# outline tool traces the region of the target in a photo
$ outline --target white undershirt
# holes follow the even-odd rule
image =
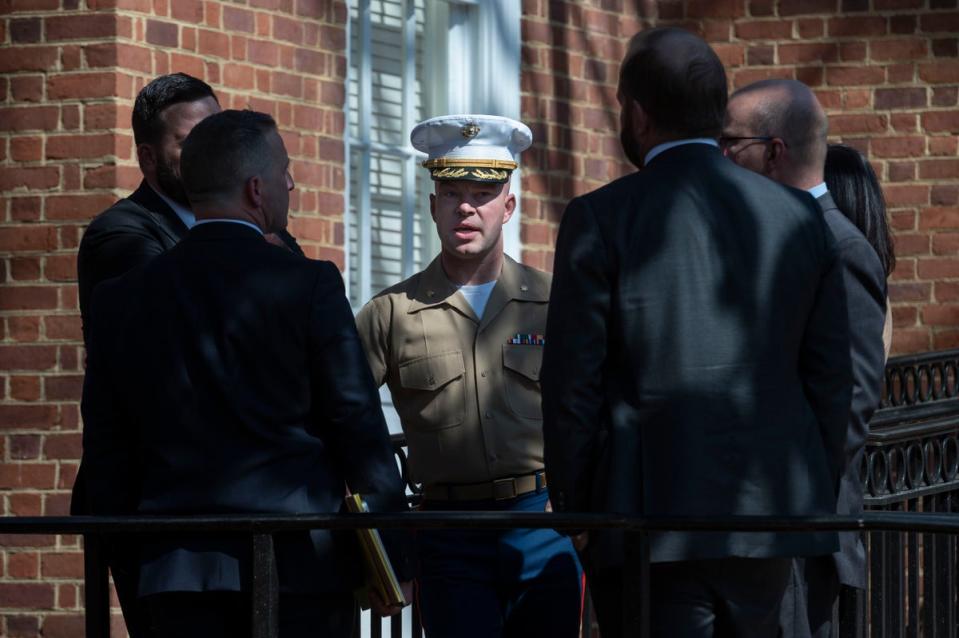
[[[482,318],[486,306],[492,291],[496,284],[496,280],[482,284],[459,286],[459,290],[474,311],[478,318]]]

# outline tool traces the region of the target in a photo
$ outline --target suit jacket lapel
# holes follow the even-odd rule
[[[184,238],[189,230],[180,218],[164,200],[150,187],[148,183],[144,180],[135,192],[129,196],[129,199],[146,209],[157,222],[162,231],[176,244]]]

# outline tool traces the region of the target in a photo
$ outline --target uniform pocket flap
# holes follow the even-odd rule
[[[465,367],[461,351],[452,351],[440,354],[404,362],[399,365],[399,375],[401,385],[406,388],[422,390],[434,390],[440,388],[455,379],[463,375],[465,371]]]
[[[504,367],[512,370],[534,381],[539,381],[543,354],[543,346],[531,345],[526,345],[504,344],[503,349],[503,361]]]

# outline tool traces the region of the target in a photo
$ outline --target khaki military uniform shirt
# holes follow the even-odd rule
[[[375,380],[388,385],[408,441],[411,479],[425,485],[475,483],[532,473],[543,468],[541,395],[539,382],[551,276],[518,263],[506,256],[500,276],[490,295],[482,319],[478,318],[465,298],[446,277],[438,257],[425,270],[379,294],[358,313],[357,324]]]

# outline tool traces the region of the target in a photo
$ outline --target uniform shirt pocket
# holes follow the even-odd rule
[[[459,425],[464,421],[466,401],[465,390],[465,368],[462,352],[457,350],[400,362],[398,368],[401,389],[401,397],[394,397],[394,403],[404,426],[424,430],[439,429]]]
[[[535,345],[525,345],[503,344],[503,353],[504,380],[505,392],[510,409],[518,416],[533,419],[542,419],[540,379],[540,371],[542,363],[543,347]]]

